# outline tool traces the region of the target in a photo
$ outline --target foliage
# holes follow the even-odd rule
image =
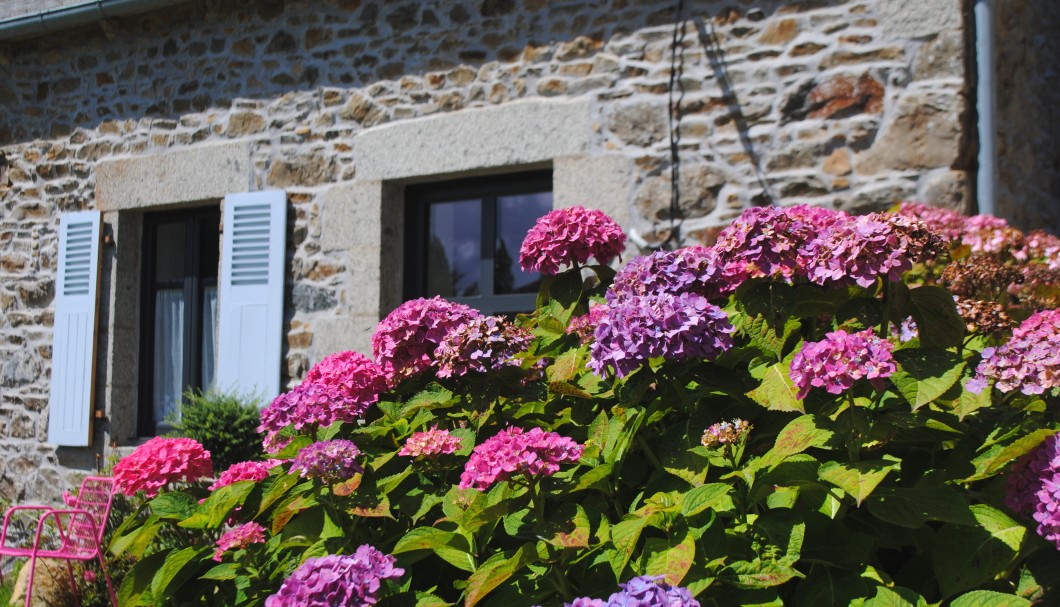
[[[719,238],[720,248],[657,253],[658,261],[631,263],[636,272],[670,272],[669,278],[643,280],[570,257],[574,266],[544,280],[536,310],[513,320],[530,339],[515,353],[483,344],[463,355],[509,357],[456,374],[440,374],[437,353],[420,349],[427,340],[440,345],[448,332],[469,331],[467,311],[438,300],[419,300],[383,321],[389,382],[361,402],[378,402],[354,420],[290,408],[292,419],[270,457],[286,461],[346,440],[335,461],[317,455],[299,470],[326,469],[328,473],[295,475],[291,463],[263,466],[261,476],[208,489],[205,482],[170,487],[129,514],[110,546],[111,553],[137,561],[120,586],[122,605],[299,605],[282,586],[331,555],[392,554],[397,566],[355,588],[342,585],[341,596],[379,596],[379,605],[409,607],[604,604],[604,596],[671,596],[682,605],[1003,605],[1056,604],[1060,552],[1035,534],[1035,520],[1006,506],[1006,477],[1014,464],[1060,430],[1057,388],[1031,394],[968,386],[987,348],[999,348],[1008,338],[965,319],[939,277],[954,261],[983,255],[1020,271],[1038,272],[1056,259],[1045,245],[1033,250],[1009,228],[976,219],[972,245],[960,229],[943,239],[919,220],[876,213],[867,220],[799,206],[791,211],[754,211]],[[1024,283],[998,291],[994,301],[1019,322],[1038,309],[1051,288],[1040,281],[1031,292]],[[215,562],[220,534],[251,521],[263,527],[262,541],[228,542]],[[446,331],[417,334],[414,316]],[[594,332],[572,319],[587,313],[594,303]],[[850,352],[855,335],[876,353]],[[849,242],[862,227],[872,238]],[[804,349],[830,339],[835,346]]]
[[[257,401],[234,394],[214,391],[202,392],[189,391],[185,393],[179,421],[174,435],[190,438],[199,442],[210,452],[214,466],[221,471],[233,464],[256,457],[261,452],[261,439],[257,432],[260,411]]]

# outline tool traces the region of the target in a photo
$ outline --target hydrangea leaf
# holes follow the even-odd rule
[[[790,358],[769,366],[765,371],[762,377],[761,384],[756,388],[746,393],[747,396],[760,405],[772,411],[805,413],[802,400],[797,397],[798,392],[790,376],[791,372],[790,367],[791,362]]]
[[[812,284],[803,284],[795,287],[795,304],[792,311],[793,315],[799,318],[816,318],[823,314],[834,314],[851,297],[848,288],[828,288]]]
[[[897,590],[878,585],[875,596],[860,604],[860,607],[919,607],[924,604],[923,600],[918,597],[916,603],[910,600]],[[910,592],[905,589],[901,590],[906,590],[904,594],[916,594]]]
[[[562,504],[548,527],[546,535],[548,543],[560,548],[589,548],[591,526],[590,521],[586,512],[580,504],[571,505],[568,501]]]
[[[161,519],[169,519],[182,520],[192,515],[199,505],[197,500],[189,494],[177,491],[166,492],[153,499],[148,504],[152,513]]]
[[[807,579],[799,584],[796,590],[795,601],[796,605],[850,605],[855,599],[866,596],[869,591],[869,586],[863,578],[852,572],[832,567],[825,566],[813,568]]]
[[[921,407],[934,401],[947,392],[961,377],[965,367],[959,356],[944,350],[921,348],[914,349],[902,349],[894,352],[894,356],[899,363],[899,368],[890,378],[915,411]]]
[[[859,507],[863,502],[876,488],[890,472],[898,469],[900,462],[897,458],[889,457],[885,459],[866,461],[860,461],[855,463],[827,462],[821,465],[819,473],[821,479],[840,488],[853,497]]]
[[[975,467],[976,473],[964,480],[964,483],[989,478],[999,473],[1007,464],[1031,451],[1043,442],[1048,437],[1056,434],[1056,429],[1046,428],[1037,430],[1019,438],[1008,444],[995,444],[984,453],[975,458],[972,463]]]
[[[921,344],[929,348],[949,348],[959,346],[964,336],[965,324],[958,313],[952,294],[942,287],[930,286],[923,286],[909,290],[913,317],[917,325]]]
[[[255,483],[240,482],[214,490],[194,514],[179,523],[181,527],[192,529],[207,529],[218,528],[227,518],[231,510],[236,506],[241,504],[255,487]]]
[[[933,558],[935,576],[943,597],[949,597],[989,581],[1006,570],[1015,562],[1027,537],[1027,528],[1000,511],[984,504],[978,504],[970,508],[977,524],[973,526],[944,525],[936,534]]]
[[[399,539],[390,554],[398,554],[418,550],[430,550],[450,564],[464,571],[475,572],[475,563],[466,538],[458,534],[431,527],[420,527],[413,529]]]
[[[866,502],[869,511],[876,517],[883,521],[903,527],[915,529],[920,527],[929,520],[947,522],[963,525],[975,525],[976,521],[964,497],[957,490],[941,485],[908,488],[904,487],[882,487],[873,493]]]
[[[151,583],[151,594],[160,604],[174,592],[201,570],[204,566],[203,558],[214,550],[207,546],[190,546],[179,550],[169,553],[161,567],[157,570]]]
[[[786,283],[767,280],[747,280],[736,290],[736,299],[749,317],[761,317],[779,338],[784,334],[786,322],[793,312],[796,300],[794,287]]]
[[[955,599],[950,603],[950,607],[1029,607],[1032,605],[1031,601],[1015,595],[985,590],[979,590],[966,593]]]
[[[135,563],[131,569],[125,576],[117,592],[119,604],[125,607],[136,607],[156,604],[151,593],[151,584],[160,568],[166,560],[169,553],[164,550],[150,555]]]
[[[669,538],[651,538],[645,542],[644,552],[647,556],[644,568],[645,574],[654,576],[661,575],[665,576],[666,583],[674,586],[679,585],[688,573],[692,566],[696,552],[695,540],[691,532],[686,528],[673,530]]]
[[[817,415],[807,414],[796,418],[787,424],[778,434],[773,448],[748,468],[756,469],[777,466],[790,456],[803,452],[809,448],[824,446],[833,436],[832,423],[827,418]]]
[[[143,523],[126,534],[122,533],[127,523],[136,521],[135,517],[129,517],[115,533],[109,548],[110,555],[121,556],[127,553],[130,557],[141,558],[162,528],[162,524],[157,516],[150,516]]]
[[[538,552],[534,544],[527,544],[522,545],[518,550],[501,552],[496,554],[484,563],[469,577],[465,595],[464,607],[472,607],[483,599],[486,595],[506,581],[517,571],[538,560]]]
[[[631,557],[643,530],[656,516],[648,516],[636,515],[612,526],[610,530],[610,538],[615,549],[610,555],[610,563],[616,578],[620,577]]]
[[[772,561],[757,559],[753,561],[736,561],[729,564],[722,573],[722,577],[735,587],[743,589],[759,589],[779,586],[793,579],[805,576],[795,568]]]
[[[682,515],[686,517],[693,516],[707,509],[724,512],[731,511],[734,506],[732,499],[729,495],[733,487],[726,483],[711,483],[694,488],[686,493],[682,501]]]

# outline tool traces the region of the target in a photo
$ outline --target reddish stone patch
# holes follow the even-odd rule
[[[838,75],[817,86],[809,93],[807,100],[811,109],[808,115],[811,118],[830,118],[845,110],[854,109],[869,113],[878,113],[882,110],[884,86],[877,80],[867,73],[855,80],[845,75]]]

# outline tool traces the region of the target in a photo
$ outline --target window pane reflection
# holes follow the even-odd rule
[[[523,240],[538,218],[552,211],[552,194],[548,192],[520,195],[502,196],[497,198],[497,230],[494,259],[494,293],[499,294],[526,293],[536,293],[541,281],[540,274],[523,272],[519,265],[519,253]]]
[[[427,261],[427,295],[440,295],[444,297],[455,297],[479,295],[481,248],[481,203],[478,199],[431,204],[430,208]]]

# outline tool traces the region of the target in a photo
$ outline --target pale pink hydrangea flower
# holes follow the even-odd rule
[[[269,459],[262,461],[247,461],[234,464],[220,474],[217,480],[209,487],[210,492],[231,485],[237,482],[248,480],[256,482],[263,480],[269,476],[270,470],[283,463],[285,460],[273,459]]]
[[[213,556],[214,561],[221,562],[223,554],[231,550],[247,549],[252,544],[265,542],[265,528],[259,524],[254,522],[249,522],[235,527],[223,534],[216,542],[217,547]]]
[[[592,257],[602,264],[606,264],[624,252],[626,237],[620,226],[612,219],[599,210],[590,210],[580,206],[576,206],[552,211],[538,219],[523,241],[520,253],[520,265],[524,271],[534,271],[549,275],[557,274],[562,266],[585,263]]]
[[[482,373],[498,370],[507,366],[519,366],[519,361],[514,357],[528,348],[532,338],[531,332],[525,328],[519,327],[498,316],[480,316],[466,321],[451,329],[439,344],[434,353],[438,368],[437,377],[463,376],[471,372]]]
[[[572,318],[566,330],[566,334],[573,334],[578,336],[582,344],[590,343],[593,339],[595,329],[600,323],[602,318],[606,316],[609,310],[608,305],[595,302],[591,302],[587,313]]]
[[[726,446],[735,445],[744,439],[752,428],[750,422],[737,418],[731,422],[725,421],[714,424],[706,429],[701,439],[701,444],[708,448],[716,448]]]
[[[561,463],[579,461],[583,451],[583,446],[566,437],[536,428],[526,431],[517,427],[508,427],[475,448],[461,476],[460,489],[474,488],[483,492],[496,482],[503,482],[520,475],[541,475],[550,476],[558,472]]]
[[[949,241],[961,241],[965,228],[965,223],[968,217],[956,211],[940,207],[909,201],[903,201],[896,213],[903,216],[918,218]]]
[[[462,442],[460,438],[452,435],[448,430],[440,429],[435,426],[428,430],[415,433],[408,438],[402,448],[398,453],[399,456],[416,457],[433,457],[445,454],[453,454],[461,448]]]
[[[353,555],[328,555],[323,557],[307,559],[284,581],[277,593],[268,597],[265,602],[265,607],[368,607],[377,603],[383,580],[400,578],[404,573],[403,569],[395,567],[396,559],[367,544],[359,547]]]
[[[1018,259],[1026,259],[1026,254],[1023,248],[1023,236],[1020,231],[1012,227],[1003,219],[989,215],[975,215],[965,219],[962,234],[963,244],[968,245],[974,253],[987,253],[996,254],[1004,252],[1008,252]]]
[[[1030,259],[1036,260],[1044,264],[1051,270],[1060,270],[1060,237],[1048,233],[1043,230],[1034,230],[1026,235],[1025,242],[1026,256]]]
[[[436,365],[435,352],[441,342],[451,330],[480,316],[479,312],[465,305],[447,301],[438,296],[430,299],[419,298],[405,302],[379,323],[371,339],[373,353],[392,384],[420,373]]]
[[[115,465],[113,474],[116,486],[124,495],[132,496],[138,491],[144,491],[147,497],[153,497],[168,484],[175,482],[193,482],[213,475],[210,453],[197,441],[187,438],[175,438],[155,437],[143,444]]]
[[[1056,348],[1060,340],[1060,309],[1037,312],[1028,318],[1014,331],[1009,342],[997,348],[989,347],[982,350],[982,359],[976,370],[976,376],[967,383],[967,388],[976,393],[981,392],[986,386],[988,379],[994,379],[996,388],[1004,393],[1018,390],[1026,395],[1040,394],[1049,389],[1060,388],[1060,349]]]
[[[799,399],[805,398],[812,387],[821,387],[831,394],[840,394],[852,387],[856,381],[863,378],[867,379],[878,389],[883,388],[883,379],[891,376],[897,369],[892,353],[893,347],[891,343],[876,336],[871,329],[851,334],[842,330],[831,332],[821,342],[806,342],[791,362],[791,379],[799,391],[797,395]]]

